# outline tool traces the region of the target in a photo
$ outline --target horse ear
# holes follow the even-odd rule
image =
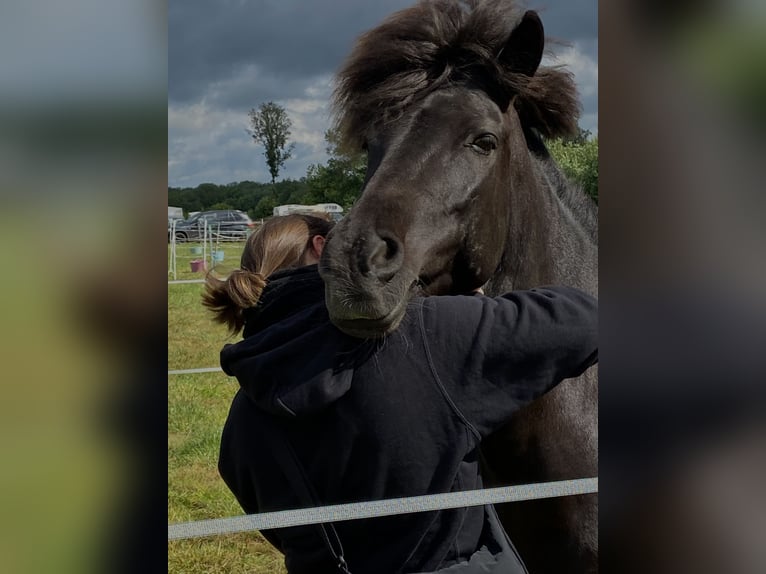
[[[545,41],[543,25],[537,13],[533,11],[526,11],[519,23],[511,33],[508,39],[498,55],[498,59],[503,67],[515,73],[523,74],[530,77],[534,75],[542,59]]]

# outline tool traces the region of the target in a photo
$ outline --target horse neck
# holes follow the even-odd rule
[[[500,266],[484,290],[489,294],[499,294],[514,289],[524,289],[544,285],[559,284],[577,287],[593,294],[597,294],[597,234],[594,208],[584,193],[567,180],[548,153],[542,155],[530,154],[530,171],[535,177],[518,178],[513,184],[514,201],[510,207],[510,222],[506,245]]]

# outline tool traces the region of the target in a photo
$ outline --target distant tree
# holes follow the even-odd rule
[[[277,201],[271,196],[264,196],[259,201],[255,208],[250,212],[250,216],[254,219],[258,219],[270,217],[273,215],[273,210],[277,205]]]
[[[196,193],[205,209],[209,209],[214,204],[224,200],[221,196],[221,192],[222,188],[216,184],[212,183],[202,183],[196,187]]]
[[[304,197],[308,191],[309,187],[305,178],[301,178],[299,181],[287,178],[275,184],[276,190],[275,198],[279,204],[302,203]]]
[[[209,210],[228,210],[233,209],[232,205],[226,202],[219,202],[214,204],[209,207]]]
[[[325,140],[328,144],[326,151],[330,157],[325,165],[315,164],[309,166],[306,179],[309,190],[304,199],[304,203],[337,203],[347,210],[356,200],[360,195],[366,174],[367,164],[367,154],[360,150],[350,150],[342,145],[338,132],[329,129],[325,134]]]
[[[295,144],[288,144],[292,123],[284,108],[273,102],[269,102],[261,105],[259,109],[251,109],[249,114],[252,130],[247,130],[256,143],[262,146],[271,177],[271,183],[274,184],[285,161],[291,157]]]

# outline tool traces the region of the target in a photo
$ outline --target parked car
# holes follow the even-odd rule
[[[212,234],[213,239],[232,240],[240,240],[246,238],[250,232],[254,229],[255,225],[245,212],[237,210],[211,210],[197,213],[185,220],[176,222],[175,233],[176,241],[199,240],[203,238],[205,225],[208,225],[208,237]]]

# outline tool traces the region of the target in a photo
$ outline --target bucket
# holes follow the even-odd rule
[[[224,251],[220,250],[212,251],[213,259],[216,262],[220,262],[224,260]]]
[[[201,259],[196,259],[191,261],[190,260],[191,270],[193,272],[201,272],[206,270],[206,268],[205,261]]]
[[[198,246],[194,246],[190,247],[190,253],[193,255],[201,255],[202,253],[202,247]]]

